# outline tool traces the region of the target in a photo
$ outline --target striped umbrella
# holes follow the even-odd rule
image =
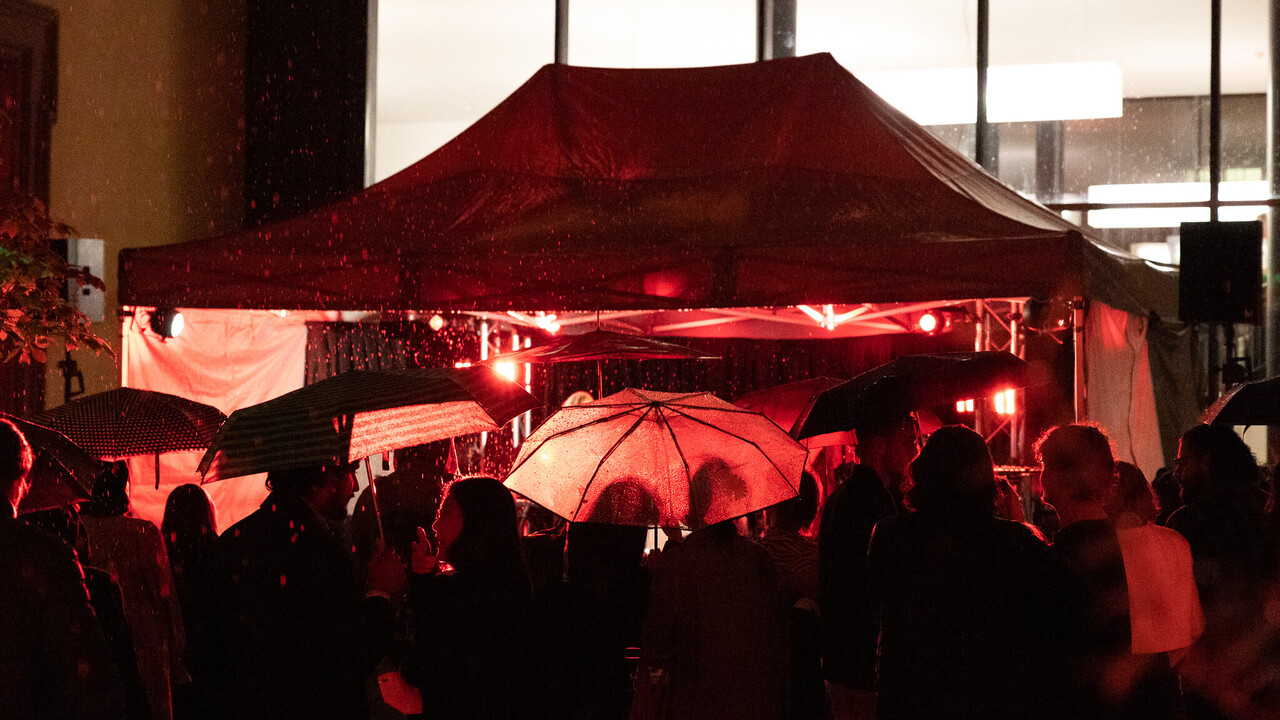
[[[214,474],[207,481],[306,466],[352,462],[394,449],[477,432],[498,430],[500,425],[528,410],[541,406],[541,402],[520,387],[488,367],[480,366],[464,368],[429,368],[353,371],[334,376],[271,400],[233,412],[209,446],[198,467],[201,475]]]

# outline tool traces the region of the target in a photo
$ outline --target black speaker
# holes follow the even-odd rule
[[[1255,323],[1259,320],[1261,305],[1262,271],[1261,263],[1262,223],[1258,221],[1241,222],[1206,222],[1182,223],[1180,239],[1179,316],[1183,322]]]

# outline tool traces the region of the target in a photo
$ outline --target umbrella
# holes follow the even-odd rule
[[[112,460],[143,455],[156,455],[156,489],[160,487],[160,471],[158,455],[163,453],[205,449],[226,416],[215,407],[167,393],[127,387],[123,387],[75,399],[56,408],[37,415],[36,419],[63,433],[79,446],[100,458]]]
[[[198,466],[203,475],[212,470],[218,479],[305,466],[352,462],[394,449],[481,431],[494,431],[510,419],[542,404],[524,389],[485,366],[461,368],[428,368],[352,371],[328,378],[268,401],[233,412],[216,435]]]
[[[819,394],[840,384],[841,380],[828,377],[817,377],[782,384],[754,391],[735,399],[734,404],[742,408],[759,412],[790,432],[794,432],[798,421],[805,417]],[[854,444],[851,432],[844,431],[805,438],[802,442],[808,448]]]
[[[18,507],[21,514],[71,505],[76,502],[90,499],[94,481],[108,465],[73,443],[69,438],[53,429],[1,413],[1,417],[14,423],[26,437],[34,452],[34,463],[29,478],[31,488]]]
[[[1207,424],[1232,425],[1265,425],[1280,424],[1280,377],[1271,378],[1238,384],[1219,397],[1202,415],[1201,420]]]
[[[101,458],[114,460],[134,456],[205,449],[226,416],[214,407],[171,394],[128,387],[123,387],[77,399],[38,415],[36,419],[63,433],[79,446]]]
[[[666,341],[598,329],[577,335],[563,335],[537,346],[491,358],[491,362],[536,363],[549,363],[587,361],[596,361],[598,376],[598,397],[603,396],[602,361],[608,359],[718,359],[720,358],[692,348]]]
[[[1022,387],[1042,382],[1046,379],[1029,363],[1007,352],[954,352],[903,356],[865,372],[818,395],[808,413],[798,424],[793,436],[801,439],[832,432],[847,431],[865,421],[950,403],[960,399],[984,397],[1006,389]]]
[[[628,389],[592,403],[562,408],[544,422],[524,443],[505,484],[515,492],[569,520],[629,525],[701,527],[756,511],[795,496],[806,459],[806,449],[765,416],[725,402],[708,393],[683,394]]]

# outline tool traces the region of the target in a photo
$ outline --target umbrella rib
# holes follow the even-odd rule
[[[680,444],[669,421],[665,417],[665,412],[662,412],[660,407],[660,412],[663,418],[663,424],[671,438],[674,446],[684,468],[686,481],[692,485],[692,475],[690,471],[687,459],[681,448]],[[689,501],[689,514],[693,513],[692,503],[693,499],[692,492],[690,492]],[[671,489],[668,485],[667,489],[667,497],[672,497],[671,493]],[[686,525],[692,525],[688,521],[688,515],[686,515]]]
[[[636,408],[635,403],[626,406],[618,405],[609,407],[627,407],[627,410],[578,425],[571,426],[550,435],[539,442],[535,449],[526,454],[507,474],[511,475],[533,456],[547,443],[561,436],[622,417]]]
[[[577,517],[586,501],[590,488],[595,481],[603,465],[621,445],[645,419],[653,411],[654,406],[650,405],[625,432],[623,432],[606,453],[601,457],[584,488],[578,505],[573,514],[573,518]]]
[[[793,489],[799,490],[798,484],[792,485],[782,470],[771,457],[760,448],[759,444],[747,438],[681,411],[677,408],[671,408],[673,412],[687,419],[705,426],[739,440],[755,448],[759,455],[764,458]]]

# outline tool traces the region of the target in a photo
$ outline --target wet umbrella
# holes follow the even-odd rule
[[[462,368],[428,368],[350,371],[312,384],[276,398],[233,412],[214,438],[199,465],[200,473],[214,472],[213,480],[297,467],[352,462],[391,450],[476,432],[499,430],[499,426],[525,411],[541,406],[541,402],[520,387],[485,366]]]
[[[75,399],[34,418],[63,433],[78,445],[99,458],[113,460],[142,455],[156,455],[156,489],[160,484],[160,470],[158,456],[163,453],[205,449],[226,416],[215,407],[171,394],[129,387],[123,387]]]
[[[1266,379],[1248,382],[1234,386],[1216,400],[1202,415],[1201,421],[1207,424],[1230,425],[1265,425],[1280,424],[1280,376]]]
[[[795,433],[797,423],[805,417],[820,393],[839,385],[843,380],[827,377],[815,377],[786,383],[757,390],[734,399],[733,403],[742,408],[762,413],[788,432]],[[802,442],[807,448],[817,448],[836,445],[853,445],[852,433],[846,431],[805,438]]]
[[[494,357],[490,362],[547,363],[597,361],[597,397],[603,396],[603,360],[620,359],[642,360],[657,359],[719,359],[719,357],[679,344],[661,340],[598,329],[577,335],[562,335],[540,345]]]
[[[76,502],[90,499],[94,481],[108,465],[75,444],[64,435],[50,428],[1,413],[0,417],[13,422],[26,437],[33,450],[34,462],[29,478],[31,488],[19,506],[20,514],[68,506]]]
[[[217,408],[172,394],[128,387],[124,387],[75,399],[35,417],[73,440],[76,444],[100,458],[112,460],[135,456],[204,449],[226,417]]]
[[[819,394],[808,413],[794,430],[794,436],[801,439],[833,432],[847,431],[866,421],[946,404],[962,399],[985,397],[1007,389],[1024,387],[1042,382],[1047,379],[1027,362],[1007,352],[955,352],[904,356],[867,371]]]
[[[796,495],[806,458],[806,449],[765,416],[735,406],[706,393],[684,394],[628,389],[592,403],[562,408],[541,425],[524,443],[505,484],[514,491],[568,520],[642,526],[679,526],[697,528],[759,510]]]

